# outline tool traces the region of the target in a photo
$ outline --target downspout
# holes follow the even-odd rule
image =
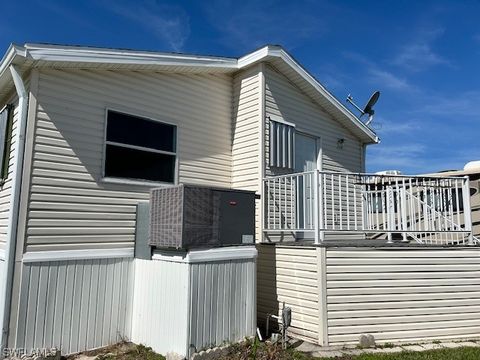
[[[6,269],[3,282],[5,285],[5,294],[4,303],[1,304],[3,312],[1,321],[2,327],[1,349],[5,349],[8,344],[9,328],[12,292],[15,261],[15,255],[19,209],[24,154],[28,104],[28,95],[22,78],[17,69],[14,65],[10,65],[10,70],[19,99],[19,107],[17,131],[15,138],[15,149],[13,158],[15,162],[12,174],[11,202],[8,216],[7,233],[7,239],[5,253],[5,259]]]

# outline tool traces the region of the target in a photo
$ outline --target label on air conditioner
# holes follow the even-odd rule
[[[252,235],[242,235],[242,244],[253,244],[254,242],[254,236]]]

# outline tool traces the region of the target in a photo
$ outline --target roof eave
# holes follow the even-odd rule
[[[26,55],[25,48],[11,43],[1,61],[0,59],[0,77],[2,77],[7,70],[10,65],[15,62],[15,60],[19,58],[20,57],[25,57]]]
[[[52,45],[28,44],[21,46],[11,44],[0,63],[0,79],[3,78],[10,64],[30,60],[34,62],[39,61],[60,62],[92,64],[110,63],[114,65],[122,64],[127,65],[131,64],[146,65],[198,67],[234,71],[245,68],[259,62],[266,61],[273,58],[279,58],[298,73],[305,81],[332,104],[342,116],[356,127],[364,143],[378,143],[379,139],[375,133],[356,117],[291,56],[280,46],[268,45],[237,59],[232,58],[163,53],[157,53],[141,51],[109,49]]]
[[[76,63],[108,63],[118,65],[129,65],[133,64],[144,65],[175,66],[193,66],[228,69],[237,69],[237,59],[223,57],[203,56],[166,53],[158,53],[142,51],[122,50],[81,47],[26,44],[25,47],[27,56],[35,61],[67,62]]]

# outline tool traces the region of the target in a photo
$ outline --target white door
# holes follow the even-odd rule
[[[299,173],[313,170],[320,169],[320,146],[318,138],[302,134],[296,133],[295,142],[295,172]],[[313,221],[313,206],[314,202],[313,175],[308,175],[298,180],[297,193],[298,202],[297,221],[297,227],[305,229],[313,229],[314,222]]]

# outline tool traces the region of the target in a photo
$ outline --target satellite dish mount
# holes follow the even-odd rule
[[[348,102],[354,106],[361,114],[359,118],[360,120],[364,115],[368,114],[368,119],[365,123],[368,127],[373,120],[375,111],[374,113],[373,107],[376,103],[377,102],[380,95],[380,91],[375,91],[371,96],[367,103],[363,109],[354,103],[353,98],[350,94],[347,97],[347,102]]]

